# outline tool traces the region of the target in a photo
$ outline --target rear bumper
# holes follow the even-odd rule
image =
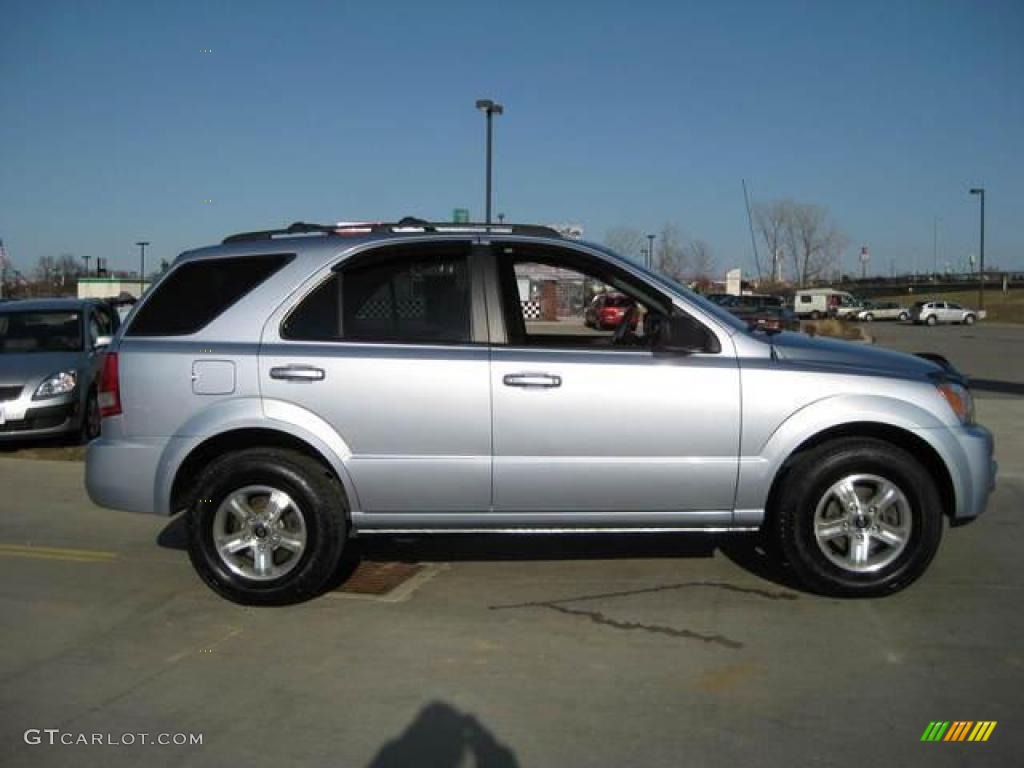
[[[92,502],[100,506],[127,511],[156,514],[161,514],[155,499],[156,479],[160,460],[167,443],[166,439],[151,440],[139,439],[129,440],[121,438],[114,440],[101,437],[89,443],[86,453],[85,482],[87,492]]]

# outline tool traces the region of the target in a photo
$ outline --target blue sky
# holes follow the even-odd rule
[[[941,260],[960,264],[977,246],[977,202],[966,190],[979,183],[987,188],[987,262],[1024,269],[1024,2],[970,2],[499,2],[75,2],[5,0],[0,5],[0,235],[18,266],[29,269],[42,254],[107,256],[112,267],[134,268],[137,239],[150,240],[153,261],[241,230],[279,226],[295,220],[387,219],[407,214],[446,219],[458,205],[483,218],[483,117],[473,109],[476,97],[493,97],[507,108],[496,124],[495,208],[517,221],[580,222],[591,240],[620,224],[653,231],[668,220],[712,245],[719,267],[753,265],[740,179],[757,199],[784,197],[827,205],[851,241],[843,266],[853,272],[859,245],[867,244],[880,271],[931,265],[933,222],[939,216]]]

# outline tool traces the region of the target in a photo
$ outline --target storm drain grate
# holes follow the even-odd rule
[[[336,591],[343,593],[379,596],[387,595],[423,570],[424,566],[418,564],[399,562],[384,562],[362,561],[351,575]]]

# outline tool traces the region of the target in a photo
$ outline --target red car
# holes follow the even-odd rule
[[[586,326],[602,330],[613,330],[619,327],[628,311],[636,306],[634,301],[626,295],[620,293],[606,292],[596,296],[586,310],[584,318]],[[635,329],[637,322],[637,313],[634,311],[630,325],[631,329]]]

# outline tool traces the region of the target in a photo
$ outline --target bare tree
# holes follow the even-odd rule
[[[687,271],[688,262],[686,249],[678,226],[667,222],[662,228],[655,244],[655,257],[652,261],[658,271],[667,276],[677,281],[682,281]]]
[[[705,241],[696,238],[689,240],[684,249],[694,277],[699,283],[706,283],[710,281],[715,270],[715,260],[710,248]]]
[[[646,239],[640,230],[630,226],[617,226],[607,231],[604,241],[604,244],[617,253],[623,256],[637,261],[641,260],[641,252],[647,245]]]
[[[785,238],[794,204],[791,200],[784,199],[768,202],[759,202],[754,205],[754,217],[755,227],[766,247],[773,266],[770,277],[773,282],[781,277],[785,254]]]
[[[835,264],[846,241],[845,237],[831,219],[827,209],[821,206],[810,204],[791,204],[784,235],[784,242],[792,260],[796,282],[802,287],[824,274]]]

